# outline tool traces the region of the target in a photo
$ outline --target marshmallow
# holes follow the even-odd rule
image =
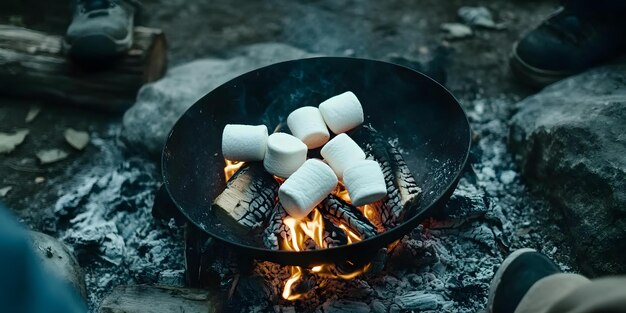
[[[345,169],[353,165],[354,163],[365,159],[365,154],[358,144],[347,135],[343,133],[338,135],[328,142],[321,150],[321,155],[330,166],[338,177],[341,178]]]
[[[349,91],[330,98],[320,104],[319,109],[325,122],[333,133],[337,134],[345,132],[363,123],[364,119],[363,109],[357,97],[351,92]]]
[[[355,163],[343,171],[343,181],[348,191],[351,201],[354,206],[359,206],[372,203],[383,198],[387,193],[386,183],[382,171],[378,162],[371,160],[363,160]]]
[[[259,161],[263,159],[265,155],[268,137],[268,131],[266,125],[260,125],[256,126],[250,125],[228,124],[224,127],[222,138],[222,153],[225,159],[236,161]]]
[[[287,178],[299,168],[306,160],[308,150],[306,145],[299,139],[291,135],[284,133],[275,133],[270,135],[267,141],[267,149],[263,163],[265,170],[272,174],[283,178]]]
[[[338,180],[332,169],[325,163],[317,159],[309,159],[280,186],[278,194],[279,200],[282,205],[289,215],[297,219],[300,219],[306,216],[337,187]]]
[[[307,145],[310,150],[324,145],[330,138],[329,132],[322,116],[318,108],[309,106],[304,106],[290,113],[287,119],[287,123],[290,130],[293,135],[303,141]]]

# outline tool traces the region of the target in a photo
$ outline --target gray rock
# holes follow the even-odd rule
[[[626,265],[623,254],[626,247],[626,61],[592,70],[547,87],[541,92],[518,103],[519,112],[513,117],[509,135],[510,147],[517,154],[523,176],[529,184],[545,194],[565,214],[565,222],[583,269],[592,274],[626,273]]]
[[[58,240],[48,235],[42,233],[31,231],[30,233],[33,249],[44,267],[48,272],[57,277],[62,281],[68,283],[75,288],[76,292],[84,299],[86,299],[86,291],[84,274],[76,259],[69,248],[64,244]]]
[[[120,137],[132,148],[138,150],[145,150],[154,157],[159,155],[168,133],[179,117],[197,100],[213,89],[233,78],[251,70],[277,62],[314,56],[313,55],[289,45],[274,43],[264,43],[249,46],[244,48],[234,57],[227,59],[203,59],[191,62],[171,69],[161,80],[144,86],[139,92],[135,105],[126,112],[123,119],[123,130]]]
[[[465,25],[458,23],[444,23],[440,25],[440,29],[447,32],[446,39],[460,39],[469,37],[473,35],[471,28]]]

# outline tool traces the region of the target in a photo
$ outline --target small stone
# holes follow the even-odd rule
[[[469,37],[473,35],[472,29],[465,25],[457,23],[445,23],[440,26],[442,30],[447,32],[447,34],[446,38],[451,39],[461,39]]]
[[[13,187],[12,186],[8,186],[6,187],[0,188],[0,197],[4,197],[11,191]]]
[[[40,113],[41,109],[41,107],[34,105],[36,106],[31,106],[25,118],[25,122],[28,123],[32,122],[38,115]]]
[[[90,138],[88,132],[78,131],[71,128],[68,128],[64,133],[65,140],[73,147],[78,150],[82,150],[83,149],[88,145]]]
[[[459,8],[457,13],[464,23],[468,25],[500,30],[505,28],[505,25],[501,23],[498,24],[494,22],[493,17],[490,11],[485,7],[471,7],[466,6]]]
[[[86,299],[86,290],[85,286],[84,275],[76,259],[69,248],[60,241],[48,235],[37,232],[30,232],[30,236],[32,243],[33,249],[46,270],[52,275],[54,275],[63,281],[70,283],[83,298]]]
[[[517,175],[515,171],[509,170],[505,170],[500,176],[500,181],[504,184],[509,184],[513,182]]]
[[[159,275],[158,282],[160,285],[164,285],[176,287],[185,287],[185,270],[168,270],[170,269],[162,271]]]
[[[35,178],[34,182],[38,184],[45,182],[45,177],[39,176]]]
[[[19,130],[12,134],[6,133],[0,133],[0,154],[12,152],[18,145],[22,144],[29,132],[29,130],[23,129]]]
[[[58,149],[50,149],[48,150],[44,150],[37,152],[37,156],[41,164],[48,164],[60,161],[68,157],[68,153],[62,150]]]

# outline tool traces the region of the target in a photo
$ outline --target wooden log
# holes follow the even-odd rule
[[[166,49],[165,36],[161,30],[143,27],[134,27],[134,41],[131,49],[117,59],[108,64],[95,68],[87,68],[74,63],[65,56],[62,47],[62,37],[14,26],[0,25],[0,94],[32,97],[117,112],[123,112],[134,103],[137,91],[144,83],[154,81],[162,77],[166,67]]]
[[[260,162],[252,162],[246,164],[233,175],[227,183],[225,190],[216,198],[213,204],[213,209],[218,217],[224,222],[232,226],[235,231],[245,234],[261,228],[269,218],[273,211],[276,202],[279,185],[272,175],[268,173]]]
[[[376,236],[376,227],[355,207],[347,203],[337,196],[331,195],[322,202],[320,209],[323,214],[334,223],[338,225],[344,224],[351,230],[357,234],[363,239],[367,239]]]
[[[101,303],[98,312],[101,313],[178,313],[180,312],[195,313],[220,312],[221,304],[217,296],[211,296],[208,290],[154,286],[140,285],[122,285],[115,288]]]

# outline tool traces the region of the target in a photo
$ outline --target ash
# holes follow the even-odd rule
[[[288,268],[267,262],[256,262],[250,274],[240,274],[234,256],[223,255],[214,261],[212,269],[219,281],[216,289],[226,297],[225,311],[245,312],[481,312],[485,307],[491,277],[509,251],[522,247],[535,248],[556,259],[567,270],[571,262],[567,257],[570,249],[554,221],[556,217],[548,215],[547,204],[531,198],[519,179],[518,172],[506,148],[507,120],[513,99],[472,100],[465,105],[474,133],[474,141],[467,169],[445,210],[437,212],[392,249],[375,269],[353,280],[327,279],[317,285],[301,299],[289,303],[281,298],[283,284],[289,276]],[[102,158],[74,173],[71,181],[59,182],[59,199],[54,207],[57,231],[61,238],[73,247],[86,273],[90,309],[95,310],[102,299],[113,287],[122,284],[159,284],[179,286],[184,285],[184,242],[182,230],[171,221],[160,221],[152,217],[151,210],[154,194],[160,183],[155,162],[137,156],[125,157],[125,149],[116,143],[117,127],[113,127],[107,137],[94,139],[93,143],[101,150]]]
[[[102,298],[116,286],[122,284],[179,284],[184,277],[183,250],[183,239],[182,230],[171,221],[167,224],[152,218],[151,209],[155,190],[160,186],[155,163],[139,157],[126,158],[123,154],[123,149],[116,144],[115,138],[120,128],[114,127],[109,132],[109,138],[96,138],[92,142],[101,152],[101,159],[94,161],[94,166],[85,166],[83,171],[76,172],[72,181],[62,183],[63,187],[59,191],[61,196],[54,207],[60,238],[72,246],[79,261],[85,272],[88,292],[88,303],[91,310],[95,311]]]

